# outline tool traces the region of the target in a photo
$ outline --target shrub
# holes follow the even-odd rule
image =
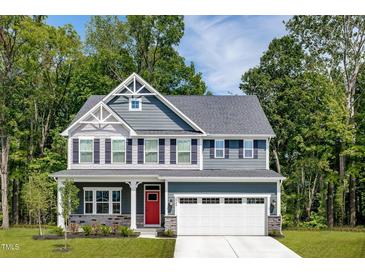
[[[120,226],[119,229],[120,234],[125,237],[132,236],[134,233],[134,231],[128,227],[124,226]]]
[[[117,224],[113,224],[111,228],[111,233],[116,234],[118,231],[119,225]]]
[[[63,236],[64,234],[64,229],[61,227],[57,226],[53,228],[52,231],[54,233],[59,236]]]
[[[98,224],[93,224],[92,227],[93,234],[96,235],[100,234],[101,230],[101,226]]]
[[[310,218],[310,220],[299,224],[299,227],[305,228],[320,229],[326,229],[327,227],[326,223],[326,219],[322,216],[316,213],[313,213]]]
[[[91,233],[93,229],[91,225],[85,225],[83,226],[82,227],[83,231],[85,235],[85,236],[89,236]]]
[[[175,234],[173,230],[169,229],[168,229],[164,231],[164,236],[171,237],[173,237]]]
[[[112,228],[106,225],[102,225],[101,227],[101,231],[104,236],[111,234],[112,230]]]
[[[69,226],[69,229],[71,233],[75,233],[79,232],[79,225],[75,223],[71,223]]]

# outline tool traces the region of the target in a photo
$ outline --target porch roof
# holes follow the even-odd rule
[[[215,179],[244,179],[248,180],[251,179],[255,181],[262,179],[276,181],[286,179],[282,175],[272,170],[244,170],[222,169],[196,170],[178,169],[71,169],[67,170],[63,170],[52,174],[50,176],[58,178],[67,178],[90,177],[94,178],[98,177],[103,178],[111,177],[116,178],[133,178],[137,179],[142,178],[152,178],[162,180],[167,180],[176,179],[180,180],[187,179],[190,181],[196,179],[200,180],[204,178],[208,180]]]

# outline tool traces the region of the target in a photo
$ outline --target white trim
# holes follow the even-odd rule
[[[243,158],[249,159],[253,159],[254,157],[254,140],[252,139],[244,139],[243,142]],[[252,142],[252,147],[251,152],[252,150],[252,156],[250,157],[246,157],[246,149],[245,145],[246,141],[248,142]]]
[[[136,98],[133,97],[129,98],[129,111],[142,111],[142,98]],[[134,100],[139,102],[139,108],[137,109],[132,108],[132,101]]]
[[[272,138],[276,137],[275,135],[269,134],[206,134],[207,138],[205,139],[210,139],[207,137],[218,137],[226,139],[233,138],[241,137],[242,138],[248,137],[254,139],[263,139],[271,137]]]
[[[78,164],[94,164],[94,137],[90,136],[92,137],[79,136],[81,137],[78,137],[78,142],[79,142],[78,146],[79,146],[78,150],[78,154],[79,160]],[[82,162],[81,159],[81,141],[84,140],[91,140],[92,142],[92,148],[91,150],[92,154],[92,158],[91,162]],[[87,151],[82,151],[85,152],[89,152]]]
[[[181,111],[169,101],[146,81],[140,76],[136,73],[133,73],[128,77],[119,85],[112,91],[106,96],[103,99],[104,103],[105,102],[110,99],[110,97],[115,95],[124,88],[126,88],[128,84],[132,81],[134,81],[134,83],[137,79],[142,85],[143,86],[151,92],[153,93],[174,111],[181,118],[195,129],[205,134],[205,132],[194,122],[189,118]],[[138,95],[138,91],[131,91],[132,94]]]
[[[168,202],[169,204],[168,200],[169,202],[168,195],[168,184],[169,184],[168,180],[165,180],[165,214],[163,215],[167,216],[169,215],[168,210]]]
[[[281,180],[277,181],[277,197],[276,206],[277,210],[276,215],[281,216]]]
[[[161,227],[161,201],[162,197],[161,192],[161,184],[144,184],[144,188],[143,205],[144,225],[146,227]],[[159,193],[159,223],[157,224],[146,224],[146,216],[145,212],[146,206],[145,202],[146,200],[146,191],[157,192]],[[146,186],[157,186],[160,188],[157,190],[146,190]]]
[[[157,138],[145,138],[144,141],[144,145],[143,150],[144,148],[143,163],[146,164],[159,164],[159,139]],[[146,140],[151,141],[155,140],[156,142],[157,140],[157,161],[155,162],[146,162],[145,158],[146,154],[146,150],[145,143],[146,145]]]
[[[121,137],[117,136],[119,137],[113,136],[115,137],[110,137],[111,141],[111,164],[125,164],[126,162],[126,139],[125,137]],[[122,162],[118,162],[114,163],[113,146],[113,141],[116,140],[120,140],[124,141],[124,161]]]
[[[199,139],[200,144],[199,153],[200,154],[199,157],[200,157],[199,160],[200,170],[203,170],[203,157],[204,159],[203,152],[203,139]]]
[[[269,149],[270,143],[270,139],[269,137],[266,141],[266,169],[269,170],[270,166],[269,168],[270,164],[269,151],[271,150]]]
[[[69,135],[69,131],[77,124],[83,123],[82,120],[84,119],[93,112],[99,107],[104,107],[119,123],[117,124],[121,124],[129,130],[131,136],[135,136],[136,132],[118,115],[109,107],[103,102],[105,101],[101,101],[98,103],[93,107],[77,120],[68,126],[61,134],[61,136],[67,136]],[[100,123],[98,122],[87,122],[85,123],[92,124],[115,124],[118,122],[110,122],[100,121]]]
[[[83,207],[84,209],[83,214],[86,215],[118,215],[122,214],[122,187],[83,187]],[[97,191],[108,191],[109,193],[109,199],[108,203],[109,205],[108,212],[110,213],[97,213],[96,190]],[[86,213],[85,200],[85,191],[92,191],[93,193],[93,202],[92,200],[93,206],[93,213]],[[113,206],[112,208],[113,203],[112,198],[112,192],[114,191],[120,191],[120,213],[112,213],[113,211]]]
[[[214,142],[214,158],[219,159],[224,159],[225,157],[225,140],[223,139],[215,139]],[[217,142],[219,142],[222,141],[223,143],[223,148],[221,149],[220,147],[219,150],[224,150],[223,151],[223,153],[222,157],[217,157],[216,150],[217,152]]]
[[[192,151],[191,153],[192,148],[191,143],[191,139],[187,138],[180,138],[176,139],[176,160],[175,158],[176,164],[185,165],[191,165],[192,159],[191,160],[192,156],[191,158]],[[178,154],[179,153],[178,148],[178,142],[180,141],[189,141],[190,150],[189,150],[189,157],[190,161],[185,163],[181,163],[177,160],[179,159]],[[188,152],[188,151],[181,151],[184,152]]]

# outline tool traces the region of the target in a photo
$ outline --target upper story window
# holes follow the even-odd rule
[[[112,162],[115,163],[125,163],[125,154],[126,156],[125,149],[125,139],[112,139]]]
[[[178,139],[177,142],[177,163],[180,164],[190,164],[191,162],[191,140],[187,139]]]
[[[81,139],[79,140],[80,144],[80,152],[79,150],[80,156],[79,154],[80,163],[92,163],[93,161],[93,139]]]
[[[244,140],[244,158],[253,158],[253,140],[252,140],[246,139],[248,140]]]
[[[146,139],[144,143],[145,147],[145,163],[158,163],[158,140],[156,139]]]
[[[130,98],[129,105],[129,110],[132,111],[141,111],[142,109],[142,102],[141,98]]]
[[[215,155],[214,153],[215,158],[224,158],[224,154],[225,144],[224,140],[215,140]]]

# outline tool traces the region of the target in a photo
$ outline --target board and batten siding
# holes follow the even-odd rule
[[[195,130],[157,98],[154,96],[142,96],[142,111],[129,111],[129,97],[123,96],[117,96],[108,102],[108,106],[112,109],[130,125],[133,129],[138,130],[187,130],[192,131]]]
[[[210,144],[212,140],[204,140],[203,145],[203,169],[266,169],[266,140],[259,140],[259,144],[257,152],[257,158],[239,158],[239,140],[229,140],[229,158],[211,158],[211,152],[214,156],[214,149],[212,149]]]

